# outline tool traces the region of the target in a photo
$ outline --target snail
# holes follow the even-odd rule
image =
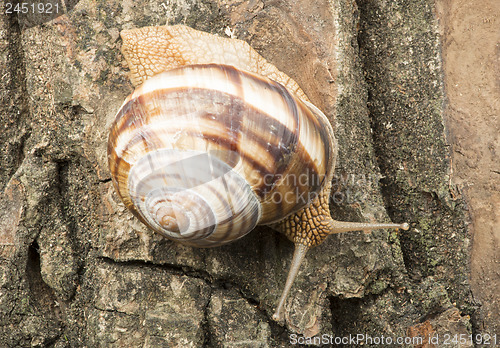
[[[259,225],[267,225],[285,234],[296,245],[287,279],[273,318],[278,321],[283,321],[285,301],[307,251],[323,242],[328,235],[341,232],[387,228],[408,229],[408,224],[343,222],[331,218],[328,204],[337,150],[337,145],[331,125],[325,115],[311,103],[296,82],[269,63],[246,43],[235,39],[223,38],[184,26],[176,25],[125,30],[120,33],[123,41],[122,51],[130,69],[130,78],[136,89],[124,101],[111,127],[108,142],[108,161],[114,187],[127,208],[149,228],[172,240],[195,247],[213,247],[239,239]]]

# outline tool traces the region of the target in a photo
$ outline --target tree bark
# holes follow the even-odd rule
[[[109,1],[72,3],[61,15],[42,23],[3,13],[0,17],[2,80],[0,114],[4,128],[0,135],[0,212],[5,218],[0,224],[0,347],[36,346],[65,347],[173,346],[217,346],[286,347],[294,337],[312,345],[323,333],[332,339],[361,333],[374,337],[422,337],[477,333],[473,325],[478,309],[470,294],[469,275],[471,240],[468,206],[451,177],[450,148],[444,117],[445,96],[439,31],[433,1],[348,1],[340,0],[252,1],[180,0],[165,2]],[[163,24],[182,24],[223,36],[229,27],[236,37],[246,41],[270,62],[297,81],[312,102],[330,118],[340,147],[330,208],[337,220],[410,222],[410,231],[355,232],[332,236],[308,254],[287,302],[285,324],[271,321],[294,249],[286,238],[263,226],[234,243],[215,249],[197,249],[175,244],[150,231],[128,212],[114,191],[107,166],[106,148],[109,127],[120,105],[132,89],[121,52],[120,30]]]

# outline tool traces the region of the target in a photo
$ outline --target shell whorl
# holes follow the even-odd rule
[[[128,189],[134,207],[151,228],[165,236],[185,243],[200,246],[220,245],[238,237],[241,230],[251,230],[255,227],[260,217],[260,205],[257,198],[240,175],[232,170],[230,166],[213,155],[192,150],[158,149],[143,156],[133,165],[128,175]],[[233,225],[240,226],[240,230],[233,229]]]
[[[108,145],[109,164],[115,186],[126,206],[147,225],[165,236],[187,244],[199,246],[213,246],[223,244],[241,237],[253,229],[256,225],[276,222],[304,207],[318,194],[331,173],[334,146],[331,127],[325,117],[315,108],[302,101],[277,82],[230,66],[209,64],[186,66],[166,71],[147,80],[126,99],[117,115],[111,130]]]

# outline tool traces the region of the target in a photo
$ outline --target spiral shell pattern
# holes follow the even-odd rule
[[[125,100],[112,125],[108,143],[108,160],[115,187],[126,206],[145,224],[165,236],[188,245],[207,247],[220,245],[242,237],[257,225],[277,222],[308,204],[320,191],[330,176],[336,151],[332,129],[326,117],[313,105],[298,98],[280,84],[267,78],[226,65],[207,64],[203,65],[189,65],[163,72],[145,81]]]

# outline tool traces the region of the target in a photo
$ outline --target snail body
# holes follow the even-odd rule
[[[222,38],[181,26],[139,28],[121,33],[124,43],[122,50],[131,70],[131,81],[138,87],[127,97],[115,118],[108,140],[108,160],[115,188],[127,208],[148,227],[168,238],[190,246],[209,247],[221,245],[241,238],[259,224],[266,224],[283,233],[296,245],[286,285],[274,316],[276,320],[283,320],[285,300],[307,250],[321,243],[330,233],[381,228],[408,228],[407,224],[376,224],[341,222],[331,219],[328,203],[337,150],[337,146],[331,125],[325,115],[312,104],[294,81],[267,62],[244,42]]]

